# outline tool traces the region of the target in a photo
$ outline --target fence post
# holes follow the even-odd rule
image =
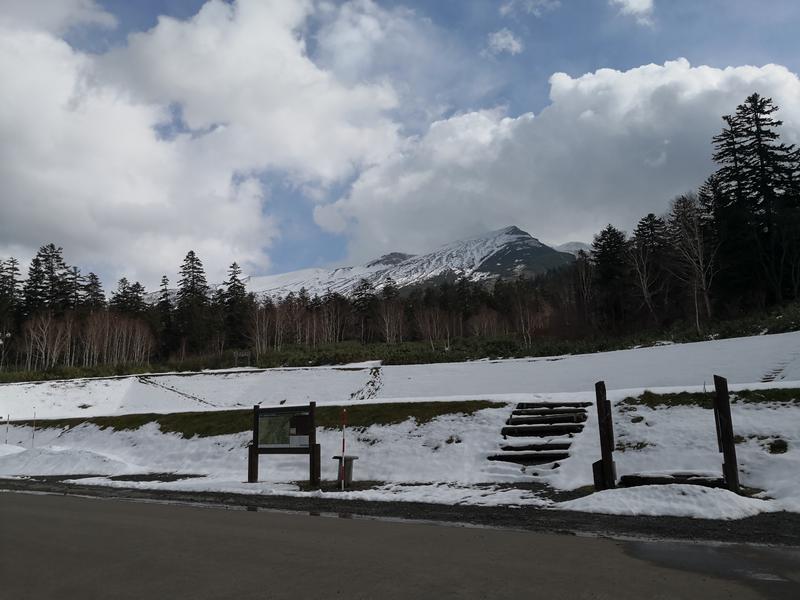
[[[311,487],[319,487],[321,476],[321,450],[320,445],[316,443],[316,402],[310,402],[309,407],[310,428],[309,435],[309,460],[310,474],[309,479]]]
[[[726,488],[731,491],[736,493],[740,491],[734,433],[730,408],[730,401],[727,380],[720,376],[714,375],[715,392],[714,399],[714,404],[715,421],[719,450],[723,455],[723,477]]]
[[[259,430],[259,420],[258,416],[259,406],[255,404],[254,408],[253,419],[253,439],[250,444],[248,451],[248,483],[254,483],[258,481],[258,471],[259,455],[258,450]]]
[[[605,382],[600,380],[595,386],[601,453],[601,460],[593,463],[593,477],[596,490],[612,489],[616,487],[616,470],[613,458],[614,443],[613,424],[610,402],[607,400]]]

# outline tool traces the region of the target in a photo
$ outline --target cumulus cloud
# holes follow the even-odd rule
[[[494,55],[505,53],[513,55],[521,53],[524,48],[522,41],[518,38],[507,28],[502,29],[488,34],[488,52]]]
[[[278,225],[269,215],[269,199],[258,178],[265,172],[278,172],[300,186],[325,187],[353,177],[360,169],[381,162],[398,142],[397,124],[385,114],[398,103],[391,84],[345,82],[309,59],[302,33],[313,6],[309,2],[242,0],[234,4],[211,0],[189,21],[161,18],[154,29],[131,36],[126,45],[99,57],[74,50],[56,34],[70,24],[101,19],[93,2],[69,0],[73,12],[44,22],[39,18],[47,11],[25,13],[26,26],[22,27],[19,6],[3,4],[0,25],[0,179],[3,183],[0,256],[29,257],[39,244],[51,241],[64,246],[70,261],[115,276],[125,274],[154,285],[161,273],[173,271],[188,248],[197,250],[213,279],[219,279],[228,263],[237,260],[254,270],[269,266],[265,250],[279,233]]]
[[[651,25],[654,8],[654,0],[609,0],[609,4],[616,6],[621,14],[634,17],[640,24],[647,25]]]
[[[489,92],[501,84],[498,74],[486,65],[476,64],[472,57],[473,50],[465,48],[453,33],[443,29],[413,10],[400,6],[384,7],[371,0],[351,0],[338,5],[323,4],[316,15],[320,25],[314,37],[316,43],[313,53],[314,61],[349,85],[367,81],[391,81],[392,88],[399,98],[392,114],[408,129],[426,128],[431,121],[451,111],[454,107],[478,103]]]
[[[501,110],[468,112],[435,122],[423,137],[409,141],[388,160],[363,172],[348,194],[331,205],[317,207],[315,217],[320,226],[352,235],[350,250],[352,260],[366,259],[393,250],[421,252],[454,239],[515,223],[546,241],[588,240],[609,221],[629,230],[646,212],[663,212],[671,198],[700,184],[712,170],[710,138],[722,127],[721,115],[731,112],[753,90],[772,97],[781,108],[789,143],[800,140],[800,79],[782,66],[716,68],[691,66],[685,59],[661,65],[648,65],[626,71],[603,69],[575,78],[562,73],[551,76],[550,105],[537,116],[526,114],[511,118]]]

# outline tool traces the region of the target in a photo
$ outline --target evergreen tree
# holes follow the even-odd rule
[[[241,279],[241,269],[235,261],[230,267],[225,285],[225,290],[223,298],[224,306],[224,324],[229,344],[236,349],[245,347],[247,339],[247,328],[248,320],[253,304],[252,299],[248,296],[245,285]]]
[[[594,268],[598,305],[602,316],[610,327],[615,328],[619,326],[623,320],[625,309],[625,302],[629,280],[627,243],[625,233],[610,224],[594,237],[592,248],[592,259]]]
[[[9,333],[14,327],[16,315],[20,305],[19,282],[19,270],[18,261],[13,257],[5,261],[0,261],[0,334]]]
[[[174,310],[172,299],[172,293],[169,287],[169,280],[167,276],[163,275],[161,280],[158,298],[155,308],[156,321],[155,328],[158,334],[159,346],[159,355],[164,359],[168,358],[171,351],[174,349],[176,337],[173,314]]]
[[[60,311],[69,307],[71,299],[71,289],[69,273],[69,268],[64,261],[62,248],[51,243],[40,248],[38,254],[44,274],[45,298],[45,304],[53,310]]]
[[[64,292],[67,302],[67,307],[71,309],[76,309],[83,303],[84,279],[78,267],[73,266],[68,268],[64,280]]]
[[[105,307],[106,301],[105,295],[99,277],[91,271],[87,276],[82,288],[82,305],[90,311],[96,311],[101,310]]]
[[[130,284],[127,278],[122,277],[118,283],[117,290],[113,292],[109,305],[114,310],[122,314],[139,315],[145,311],[146,305],[144,300],[145,290],[143,286],[138,282]]]
[[[728,196],[722,200],[723,210],[718,211],[719,228],[743,241],[738,244],[724,244],[721,250],[723,254],[722,264],[746,262],[748,253],[756,258],[763,281],[773,300],[780,302],[784,296],[788,270],[786,265],[787,245],[792,245],[796,233],[793,217],[800,202],[795,194],[798,164],[795,146],[781,143],[779,129],[783,122],[772,116],[779,110],[772,100],[753,93],[737,108],[735,115],[724,117],[726,128],[714,138],[715,150],[714,159],[723,166],[717,174],[722,191]]]
[[[364,343],[368,342],[369,323],[373,316],[376,305],[376,299],[373,286],[367,279],[361,279],[355,288],[352,293],[352,308],[355,320],[358,327],[360,340]]]
[[[31,261],[28,271],[27,278],[23,286],[24,312],[25,316],[32,316],[47,306],[46,278],[41,259],[38,253]]]
[[[190,250],[187,254],[180,268],[176,304],[176,329],[183,342],[183,350],[196,352],[205,350],[209,336],[207,328],[209,313],[209,288],[201,260],[196,256],[195,252]]]

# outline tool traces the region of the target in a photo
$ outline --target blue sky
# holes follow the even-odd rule
[[[497,0],[294,2],[242,0],[225,7],[198,0],[42,0],[42,11],[14,0],[0,9],[0,31],[13,51],[24,48],[5,74],[46,100],[47,69],[75,78],[51,93],[85,106],[85,112],[63,111],[64,102],[40,106],[64,132],[64,146],[42,157],[31,125],[20,134],[46,177],[33,180],[24,150],[8,168],[15,223],[5,226],[0,254],[29,254],[49,236],[79,263],[114,277],[125,272],[153,284],[167,261],[177,266],[187,245],[196,246],[215,277],[234,258],[256,274],[364,260],[388,251],[422,252],[452,239],[515,223],[547,242],[586,241],[607,220],[629,229],[643,211],[665,209],[671,195],[697,186],[711,167],[709,140],[719,117],[755,88],[781,99],[790,142],[797,134],[797,39],[800,5],[796,0]],[[56,218],[56,204],[86,215],[86,228],[68,227]],[[49,48],[12,43],[37,29],[54,40]],[[80,189],[64,174],[64,163],[93,183]],[[125,132],[110,141],[101,135],[109,123],[124,123]],[[21,129],[30,102],[5,116]],[[98,136],[84,135],[70,147],[68,133],[97,127]],[[119,244],[112,253],[101,251],[113,240]],[[157,27],[160,14],[175,20]],[[120,210],[109,210],[108,197],[113,197]]]

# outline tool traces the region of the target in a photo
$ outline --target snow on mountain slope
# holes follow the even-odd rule
[[[390,278],[400,288],[464,276],[475,281],[515,277],[519,275],[531,276],[571,262],[572,258],[568,253],[559,252],[545,245],[517,227],[511,226],[479,236],[450,243],[432,252],[418,256],[394,252],[363,265],[329,270],[315,268],[275,275],[252,277],[247,282],[248,290],[261,295],[282,296],[305,288],[310,295],[322,295],[329,291],[347,294],[352,291],[362,278],[380,290]]]
[[[555,250],[575,255],[580,251],[589,252],[591,251],[591,245],[583,242],[575,241],[571,241],[559,245],[553,246]]]

